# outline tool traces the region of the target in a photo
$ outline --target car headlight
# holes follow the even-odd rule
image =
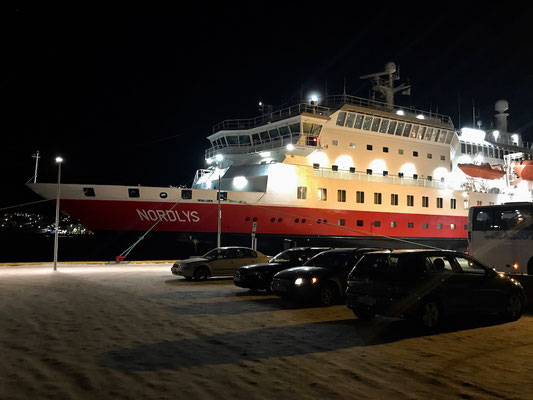
[[[304,282],[305,281],[301,278],[297,278],[294,283],[295,285],[299,286],[303,284]]]

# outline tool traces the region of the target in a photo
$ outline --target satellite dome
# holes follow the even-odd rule
[[[495,104],[495,111],[502,113],[509,109],[509,104],[507,100],[501,99],[502,100],[498,100]]]
[[[396,66],[397,65],[393,62],[388,62],[385,66],[385,72],[390,73],[395,73],[397,69]]]

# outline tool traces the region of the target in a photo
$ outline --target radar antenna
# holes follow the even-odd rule
[[[394,81],[399,80],[399,69],[394,62],[388,62],[385,66],[385,71],[361,76],[360,79],[364,79],[373,78],[373,83],[372,90],[381,94],[385,99],[388,109],[392,110],[394,107],[394,97],[395,93],[400,91],[404,94],[410,95],[410,85],[404,83],[394,88]],[[382,78],[383,76],[387,76],[387,78]]]

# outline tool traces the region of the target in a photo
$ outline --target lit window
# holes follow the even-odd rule
[[[382,193],[374,193],[374,204],[382,204]]]
[[[303,186],[298,186],[297,189],[297,199],[302,199],[302,200],[307,198],[307,187]]]
[[[422,196],[422,207],[429,207],[429,197],[425,196]]]
[[[337,200],[339,202],[346,202],[346,190],[338,190],[337,193],[338,193]]]
[[[456,228],[455,224],[450,224],[450,228],[453,230],[457,229]]]
[[[411,206],[410,207],[414,206],[414,196],[412,195],[407,195],[407,206]]]
[[[437,224],[437,229],[442,229],[442,224]]]
[[[393,221],[392,220],[390,224],[392,228],[396,228],[397,226],[397,222]]]
[[[341,226],[345,226],[345,219],[339,219],[338,221],[338,225]]]
[[[356,202],[359,203],[364,203],[364,192],[362,191],[357,191],[356,194]]]
[[[327,189],[325,188],[319,188],[318,191],[318,199],[321,201],[326,201],[327,199]]]
[[[332,146],[338,146],[339,142],[338,144],[338,140],[334,139],[332,141]]]
[[[404,154],[404,150],[402,149],[398,149],[398,153],[399,155],[403,155]]]
[[[129,188],[128,190],[128,194],[130,198],[138,198],[140,197],[140,193],[139,189]]]
[[[398,194],[391,194],[391,205],[393,205],[397,206],[398,204]]]
[[[350,143],[350,148],[356,148],[356,144],[354,143]]]
[[[465,199],[464,202],[464,209],[468,209],[469,207],[469,200]]]
[[[456,209],[456,199],[450,199],[450,208],[452,209]]]

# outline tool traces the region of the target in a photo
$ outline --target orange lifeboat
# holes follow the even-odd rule
[[[525,161],[521,161],[513,166],[513,170],[518,174],[521,179],[528,180],[533,180],[533,160],[523,160]]]
[[[480,165],[470,164],[458,164],[458,167],[467,175],[478,178],[489,179],[497,179],[501,177],[505,174],[505,171],[497,168],[493,168],[489,163],[484,163]]]

